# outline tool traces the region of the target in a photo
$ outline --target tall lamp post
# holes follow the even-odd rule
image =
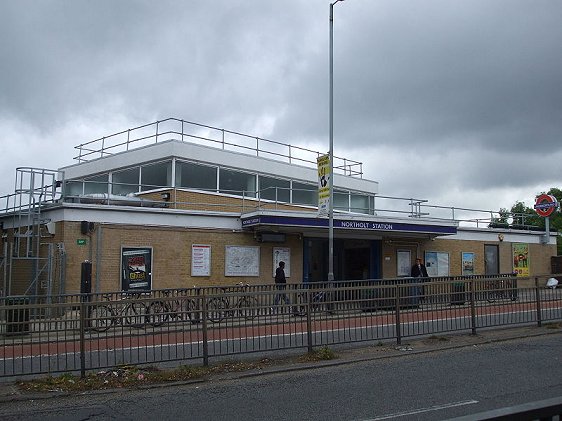
[[[334,281],[334,249],[333,245],[334,235],[333,223],[334,203],[334,186],[333,143],[333,8],[335,4],[343,0],[337,0],[330,4],[330,26],[329,65],[329,82],[330,86],[329,93],[329,169],[330,173],[329,184],[329,254],[328,282]]]

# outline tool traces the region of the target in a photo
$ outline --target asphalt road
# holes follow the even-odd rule
[[[410,354],[408,345],[401,347],[400,352],[384,358],[299,370],[292,370],[248,376],[238,375],[196,383],[131,391],[118,391],[26,401],[4,402],[0,404],[0,419],[5,420],[169,420],[285,420],[360,421],[375,420],[439,420],[553,397],[562,396],[562,331],[554,334],[497,342],[476,344],[455,348]],[[375,347],[364,349],[363,355],[373,354],[378,351]]]

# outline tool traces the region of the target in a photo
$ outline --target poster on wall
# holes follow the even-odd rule
[[[225,246],[225,276],[259,276],[260,260],[260,246]]]
[[[513,272],[520,276],[526,277],[529,276],[530,261],[529,256],[529,245],[525,243],[515,243],[512,245],[513,257]]]
[[[191,275],[192,276],[210,276],[211,250],[211,246],[209,245],[193,244],[192,247]]]
[[[397,277],[409,277],[411,274],[411,252],[408,250],[397,250]]]
[[[152,263],[152,248],[148,247],[122,247],[121,256],[122,275],[121,284],[122,291],[145,291],[151,289]]]
[[[449,276],[449,254],[444,252],[425,252],[425,265],[427,270],[428,276],[432,277],[437,276]]]
[[[462,257],[462,274],[463,276],[467,276],[474,275],[474,253],[470,252],[463,252],[461,253]]]
[[[291,269],[290,260],[290,248],[274,247],[273,250],[273,277],[275,277],[275,273],[276,269],[279,265],[279,262],[282,261],[286,264],[284,270],[286,278],[290,277],[290,267]]]

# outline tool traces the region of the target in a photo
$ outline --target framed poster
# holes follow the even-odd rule
[[[279,265],[280,260],[281,261],[285,262],[285,266],[284,270],[286,278],[290,277],[290,248],[274,247],[273,250],[273,274],[274,278],[276,269]]]
[[[439,276],[449,276],[449,254],[445,252],[425,252],[425,265],[427,270],[428,276],[432,277]]]
[[[121,252],[121,287],[122,291],[146,291],[151,290],[152,262],[152,247],[122,247]]]
[[[529,245],[526,243],[512,243],[513,267],[513,272],[519,276],[528,277],[529,275],[530,260],[529,257]]]
[[[225,246],[225,276],[259,276],[260,260],[260,246]]]
[[[411,274],[411,268],[412,264],[411,257],[411,251],[407,250],[397,250],[397,277],[409,277]]]
[[[461,252],[462,275],[467,276],[474,275],[474,253],[470,252]]]
[[[191,276],[210,276],[211,252],[211,245],[192,244],[191,274]]]

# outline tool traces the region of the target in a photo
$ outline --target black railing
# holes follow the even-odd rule
[[[156,290],[131,294],[116,292],[100,294],[80,294],[49,297],[9,297],[0,299],[0,376],[92,370],[124,364],[152,364],[164,361],[187,360],[200,360],[206,365],[211,358],[245,353],[270,352],[301,348],[311,350],[315,347],[355,342],[394,341],[400,345],[403,338],[459,331],[471,331],[499,326],[533,324],[540,326],[545,322],[562,320],[562,290],[543,288],[547,278],[534,279],[535,286],[527,287],[533,280],[502,275],[491,277],[456,277],[417,279],[409,278],[301,284],[290,284],[282,291],[271,285],[240,285]],[[276,300],[280,293],[287,293],[287,300]]]

